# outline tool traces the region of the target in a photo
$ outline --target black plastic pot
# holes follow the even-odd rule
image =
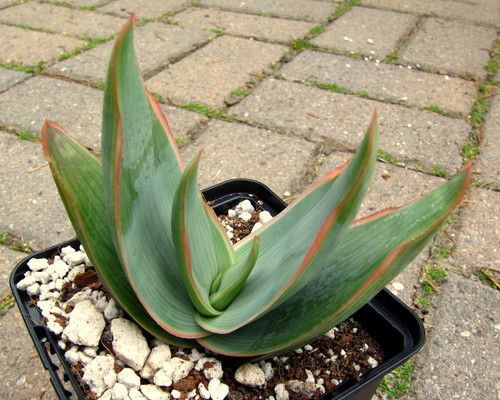
[[[371,301],[356,312],[353,316],[374,339],[379,342],[385,355],[385,361],[363,376],[361,381],[347,380],[322,396],[322,400],[339,400],[343,399],[370,400],[382,379],[388,373],[403,363],[420,350],[425,340],[425,332],[422,322],[413,311],[388,291],[384,289],[375,296]],[[24,321],[45,368],[49,371],[51,382],[59,398],[64,400],[85,399],[84,393],[64,357],[64,353],[57,344],[57,338],[43,325],[43,318],[25,291],[18,291],[16,285],[29,269],[26,263],[33,258],[51,258],[57,254],[61,248],[69,245],[78,250],[80,243],[78,239],[74,239],[33,254],[23,260],[14,268],[10,278],[10,285]],[[204,190],[203,194],[217,214],[222,214],[241,201],[246,199],[275,215],[285,208],[286,204],[267,187],[257,181],[240,179],[227,181]]]

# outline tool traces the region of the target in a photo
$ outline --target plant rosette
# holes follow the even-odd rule
[[[102,133],[102,159],[97,158],[72,138],[55,122],[47,120],[42,130],[42,146],[64,206],[99,280],[115,303],[141,328],[164,343],[183,348],[202,347],[210,352],[254,363],[283,355],[314,342],[368,303],[406,266],[413,260],[438,231],[454,208],[461,202],[471,179],[471,163],[446,183],[421,199],[402,207],[386,209],[359,220],[355,218],[372,178],[378,154],[378,127],[376,113],[356,153],[350,162],[327,173],[271,220],[233,244],[216,214],[205,201],[197,183],[197,174],[201,152],[185,167],[172,133],[157,101],[146,88],[135,57],[133,42],[133,15],[116,40],[108,70],[104,95]],[[97,307],[89,300],[84,303],[91,309]],[[61,278],[52,285],[63,285]]]
[[[318,398],[346,379],[357,381],[371,369],[382,363],[383,354],[377,342],[365,332],[356,321],[351,319],[332,329],[323,338],[283,356],[254,363],[236,364],[200,348],[188,349],[168,345],[151,337],[126,316],[102,286],[83,248],[73,244],[61,247],[57,255],[48,259],[32,256],[26,263],[27,271],[17,277],[15,288],[25,292],[40,311],[43,323],[57,339],[57,345],[64,353],[64,358],[75,373],[85,395],[90,399],[153,399],[169,398],[218,399],[258,398],[269,399],[289,399]],[[256,224],[269,222],[272,213],[262,208],[265,204],[250,197],[240,202],[221,217],[229,236],[241,237],[248,234]],[[217,207],[228,207],[224,204],[210,202]],[[238,197],[231,195],[229,199],[232,204]]]

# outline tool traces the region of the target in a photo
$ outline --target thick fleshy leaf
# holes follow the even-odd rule
[[[444,185],[416,202],[402,208],[380,213],[353,225],[336,251],[330,256],[327,264],[299,293],[261,318],[228,335],[214,335],[198,340],[201,344],[217,352],[230,355],[247,356],[258,356],[264,354],[264,358],[296,348],[310,342],[349,316],[365,304],[406,266],[424,247],[437,231],[450,213],[463,198],[471,176],[471,165]],[[290,324],[291,319],[301,323]]]
[[[187,346],[193,345],[190,341],[181,339],[169,334],[156,324],[151,318],[137,298],[127,279],[113,244],[111,233],[107,224],[102,222],[107,220],[104,197],[102,164],[82,146],[68,136],[56,122],[46,121],[42,131],[42,141],[45,156],[50,166],[55,182],[68,215],[74,228],[102,282],[118,304],[138,323],[145,329],[154,335],[170,343]]]
[[[255,235],[253,242],[252,250],[249,255],[248,259],[242,260],[234,265],[228,270],[221,274],[216,286],[212,291],[211,289],[210,301],[213,307],[218,310],[225,310],[239,293],[243,287],[254,267],[259,253],[260,245],[260,238]]]
[[[133,16],[127,24],[116,41],[108,71],[105,93],[103,117],[103,164],[106,205],[116,248],[131,284],[144,306],[159,325],[176,336],[187,338],[199,337],[208,334],[194,322],[194,308],[186,291],[174,249],[171,230],[171,213],[176,190],[179,185],[183,168],[174,140],[165,119],[153,97],[146,90],[135,58],[133,46]]]
[[[315,261],[319,251],[326,247],[330,253],[339,244],[352,223],[371,180],[378,150],[378,132],[375,114],[371,125],[355,156],[338,177],[338,170],[328,174],[308,193],[268,224],[258,231],[261,242],[259,255],[254,268],[245,285],[237,297],[219,317],[207,318],[198,315],[196,319],[201,326],[214,333],[230,333],[268,312],[299,291],[323,265]],[[235,247],[238,260],[246,258],[251,250],[251,235]]]
[[[201,152],[188,166],[184,172],[173,204],[172,227],[172,234],[179,264],[186,288],[193,304],[200,313],[207,316],[215,316],[221,313],[211,305],[210,297],[212,285],[218,276],[230,268],[236,261],[233,247],[216,215],[204,200],[197,184],[197,173]]]

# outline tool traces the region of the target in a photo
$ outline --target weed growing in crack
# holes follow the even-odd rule
[[[384,377],[379,387],[379,391],[381,391],[386,394],[387,397],[391,399],[397,399],[406,397],[406,394],[410,392],[410,387],[413,380],[412,376],[415,370],[415,366],[412,361],[408,361]]]

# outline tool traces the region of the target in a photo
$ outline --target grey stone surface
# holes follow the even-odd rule
[[[99,8],[99,11],[110,13],[122,16],[128,16],[133,12],[135,12],[138,18],[156,18],[171,12],[177,11],[188,5],[191,1],[187,0],[168,0],[170,1],[158,0],[139,1],[133,0],[115,0]]]
[[[40,28],[63,34],[78,35],[88,37],[105,37],[115,34],[120,31],[124,21],[119,18],[90,11],[73,9],[65,7],[61,7],[45,3],[28,2],[0,11],[0,22],[8,24],[23,24],[35,28]]]
[[[0,0],[0,8],[3,8],[8,6],[14,3],[14,0]]]
[[[20,82],[30,76],[29,74],[19,71],[9,69],[5,68],[0,68],[0,92]]]
[[[455,258],[454,263],[460,271],[470,274],[472,271],[471,266],[490,267],[498,269],[500,265],[500,193],[494,191],[482,189],[474,189],[470,191],[468,198],[469,202],[465,204],[461,212],[460,222],[454,231],[457,250],[455,252]]]
[[[295,83],[271,79],[264,82],[248,97],[230,110],[240,117],[265,126],[280,129],[311,138],[317,141],[332,140],[353,148],[357,147],[369,125],[374,109],[378,109],[380,129],[380,147],[394,157],[407,162],[414,160],[429,166],[438,165],[446,171],[453,172],[461,166],[461,157],[459,153],[462,144],[466,141],[470,128],[464,120],[424,112],[397,105],[388,104],[328,91]],[[298,98],[301,106],[297,107]]]
[[[85,41],[57,34],[52,34],[25,29],[13,26],[0,25],[0,36],[2,39],[0,42],[0,63],[4,64],[17,63],[28,65],[35,65],[41,61],[49,62],[54,61],[63,53],[73,51],[85,43]]]
[[[191,8],[181,13],[175,15],[172,19],[178,22],[183,26],[195,29],[216,30],[223,31],[233,35],[247,36],[267,40],[287,43],[292,39],[305,36],[311,28],[315,26],[313,23],[301,21],[284,20],[275,18],[231,12],[213,9]]]
[[[271,2],[264,0],[250,0],[244,1],[222,0],[202,0],[202,5],[213,7],[218,7],[239,12],[247,12],[251,14],[257,14],[274,16],[293,19],[319,22],[326,21],[331,14],[335,12],[337,5],[330,2],[318,1],[313,2],[304,0],[282,0],[278,2]]]
[[[103,93],[99,90],[62,80],[40,76],[36,76],[9,90],[0,94],[0,124],[15,129],[19,129],[39,135],[45,119],[53,120],[59,123],[66,131],[70,135],[76,138],[82,144],[98,151],[100,147],[101,117]]]
[[[0,376],[2,383],[0,390],[0,397],[4,399],[15,400],[29,400],[33,399],[42,400],[55,400],[58,398],[53,390],[48,373],[45,370],[35,348],[25,327],[18,309],[16,307],[11,309],[4,315],[0,317],[0,324],[2,328],[2,339],[0,343]]]
[[[147,85],[151,91],[155,92],[177,104],[192,103],[200,103],[212,106],[222,106],[224,99],[228,97],[233,90],[237,89],[251,79],[251,73],[259,73],[269,66],[271,62],[278,60],[287,49],[285,46],[260,42],[252,40],[231,37],[224,35],[216,39],[201,49],[147,80]]]
[[[411,386],[419,394],[408,393],[407,399],[426,399],[431,400],[452,399],[496,399],[500,394],[500,348],[498,344],[500,337],[500,291],[492,289],[480,283],[470,281],[451,272],[448,278],[448,283],[440,286],[440,293],[436,295],[433,301],[434,307],[426,321],[429,326],[427,343],[414,360],[418,369],[416,379]]]
[[[401,66],[392,65],[365,60],[314,51],[304,51],[281,69],[282,76],[287,79],[308,82],[334,84],[357,93],[365,93],[380,99],[407,105],[415,105],[421,108],[436,105],[444,111],[467,114],[471,110],[477,90],[474,82],[463,79],[430,74]]]
[[[0,131],[0,152],[9,161],[2,168],[2,179],[0,183],[0,193],[2,201],[0,205],[0,232],[11,232],[21,236],[23,240],[27,241],[34,250],[39,250],[75,237],[74,232],[69,221],[52,178],[49,168],[45,161],[40,144],[22,140]]]
[[[346,52],[359,53],[364,55],[382,58],[394,51],[399,40],[403,35],[408,34],[418,19],[413,15],[360,7],[354,7],[326,28],[325,32],[310,41],[317,45]]]
[[[91,7],[102,6],[113,1],[114,0],[68,0],[64,2],[74,7]],[[47,0],[47,2],[57,4],[61,2],[58,0]]]
[[[214,33],[203,31],[195,31],[178,26],[167,25],[162,23],[150,23],[138,28],[134,33],[135,47],[140,68],[143,74],[147,75],[164,66],[172,59],[192,50],[198,45],[214,37]],[[104,81],[114,42],[110,41],[51,66],[47,70],[51,73],[79,80],[97,83]]]
[[[491,101],[491,105],[487,115],[487,119],[483,131],[483,139],[480,148],[481,152],[475,166],[475,168],[482,173],[477,178],[483,182],[487,183],[497,188],[500,188],[500,164],[499,160],[500,154],[500,134],[499,130],[500,124],[500,96],[495,96]]]
[[[21,260],[28,256],[28,254],[23,252],[15,251],[6,246],[2,245],[0,247],[0,298],[11,292],[9,284],[10,275],[13,269],[17,264]]]
[[[421,14],[429,14],[440,17],[460,19],[470,21],[487,23],[497,25],[500,18],[500,3],[495,0],[471,0],[465,1],[435,0],[421,0],[417,1],[411,0],[367,0],[362,3],[368,6],[373,6]]]
[[[246,178],[255,179],[267,185],[280,196],[286,191],[294,191],[295,182],[303,176],[312,161],[317,146],[300,138],[292,137],[256,128],[243,124],[220,121],[211,121],[206,130],[191,144],[182,150],[181,154],[186,164],[203,148],[199,171],[199,183],[201,187],[207,187],[231,178]]]
[[[495,29],[456,21],[450,21],[433,18],[427,18],[400,53],[400,61],[419,65],[437,72],[458,74],[467,76],[485,78],[486,74],[485,66],[489,59],[489,50],[496,37]]]
[[[166,117],[174,137],[181,139],[181,143],[190,139],[190,137],[196,133],[197,126],[208,121],[208,118],[200,114],[183,109],[180,109],[172,106],[164,105],[160,105]]]

